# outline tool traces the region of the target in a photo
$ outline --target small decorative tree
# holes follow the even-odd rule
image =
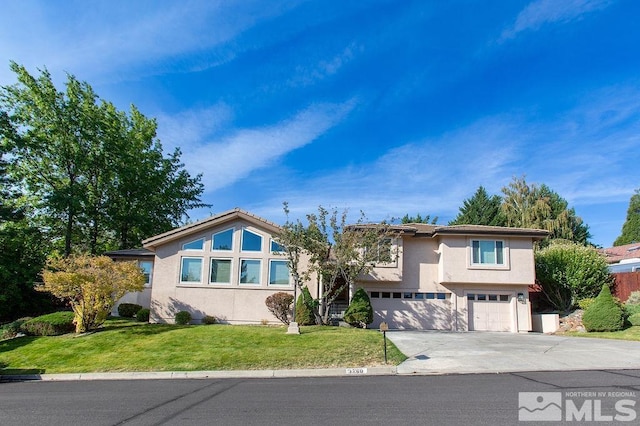
[[[48,259],[46,268],[42,273],[44,284],[37,289],[47,291],[59,298],[68,301],[74,313],[74,321],[77,334],[94,329],[103,324],[116,302],[128,292],[133,291],[140,291],[144,288],[145,278],[142,272],[135,262],[116,262],[105,256],[92,257],[87,255],[78,255],[65,258],[55,256]]]
[[[266,298],[265,303],[268,309],[276,318],[282,322],[287,325],[290,323],[290,318],[291,314],[290,307],[294,299],[293,295],[283,292],[278,292],[271,295]]]
[[[312,297],[307,287],[303,287],[300,295],[296,303],[296,322],[300,325],[310,325],[315,324],[315,316],[313,311],[314,307],[314,302]]]
[[[349,306],[345,312],[344,316],[344,320],[348,323],[354,326],[364,328],[369,324],[373,322],[373,311],[368,294],[363,288],[359,288],[354,294],[352,298]]]
[[[622,329],[624,322],[624,314],[623,310],[616,302],[611,294],[609,286],[605,284],[593,303],[587,308],[583,315],[583,323],[587,331],[616,331]]]

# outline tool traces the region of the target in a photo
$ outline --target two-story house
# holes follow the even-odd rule
[[[393,225],[393,261],[378,265],[366,276],[360,277],[355,286],[364,288],[370,296],[375,315],[373,328],[385,320],[390,328],[400,329],[527,331],[531,330],[531,310],[527,287],[535,282],[533,243],[548,234],[542,230],[478,226],[443,226],[423,224]],[[244,323],[278,322],[265,306],[265,298],[279,291],[293,293],[294,289],[285,257],[274,238],[280,230],[278,225],[240,209],[234,209],[144,240],[144,247],[154,254],[153,271],[149,281],[151,322],[172,322],[177,311],[188,310],[196,322],[209,314],[231,324]],[[319,296],[319,281],[314,277],[306,284],[314,298]],[[349,297],[356,289],[349,288]]]

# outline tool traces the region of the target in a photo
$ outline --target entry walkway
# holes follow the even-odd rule
[[[387,337],[409,358],[397,367],[397,374],[434,374],[511,372],[524,371],[589,370],[600,369],[640,369],[640,342],[581,337],[570,337],[533,333],[461,332],[419,331],[387,331]]]

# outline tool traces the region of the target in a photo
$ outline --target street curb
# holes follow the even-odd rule
[[[70,381],[93,380],[149,380],[160,379],[164,380],[173,379],[200,379],[245,378],[280,378],[303,377],[329,377],[397,375],[397,366],[389,367],[338,368],[320,369],[259,370],[237,370],[195,371],[151,372],[127,372],[105,373],[81,373],[47,374],[1,375],[0,382],[35,381]]]

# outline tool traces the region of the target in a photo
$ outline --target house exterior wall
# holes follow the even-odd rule
[[[151,322],[173,322],[177,312],[184,310],[190,312],[196,323],[206,315],[214,316],[223,322],[234,323],[278,323],[277,319],[269,312],[265,304],[265,298],[277,292],[295,293],[291,277],[287,284],[269,284],[269,276],[272,261],[286,261],[286,256],[271,251],[272,234],[266,229],[246,220],[239,220],[231,222],[225,222],[163,244],[156,248],[155,268],[150,317]],[[211,259],[231,261],[230,282],[223,284],[210,282]],[[182,282],[181,277],[182,258],[201,259],[201,276],[199,282]],[[260,261],[259,283],[240,283],[242,260]],[[233,230],[233,239],[232,250],[212,250],[212,235],[227,230]],[[260,251],[243,251],[241,247],[244,230],[262,238]],[[203,248],[199,250],[184,250],[182,245],[198,240],[203,240]]]

